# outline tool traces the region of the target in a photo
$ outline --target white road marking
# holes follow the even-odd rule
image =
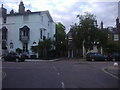
[[[65,88],[64,83],[65,82],[61,82],[62,86],[62,88]]]
[[[64,82],[61,82],[62,88],[65,88]],[[57,67],[53,66],[54,69],[57,69],[55,68]],[[59,71],[57,74],[58,75],[60,75]]]
[[[103,71],[108,74],[117,79],[120,79],[120,78],[106,71],[105,68],[102,68],[102,72]]]

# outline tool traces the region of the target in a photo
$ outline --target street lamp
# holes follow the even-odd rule
[[[11,52],[13,48],[13,43],[11,39],[10,46],[10,52]]]
[[[32,46],[36,46],[37,45],[35,41],[34,41]]]
[[[31,53],[31,57],[34,58],[38,57],[37,53],[36,55],[37,51],[36,49],[37,43],[34,41],[31,47],[32,51]]]
[[[11,50],[13,47],[13,43],[11,39],[10,46]]]

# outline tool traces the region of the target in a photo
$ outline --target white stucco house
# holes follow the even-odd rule
[[[31,52],[31,46],[33,46],[33,42],[37,42],[35,43],[38,44],[39,40],[42,41],[45,39],[50,38],[52,39],[50,40],[54,40],[55,28],[55,24],[49,12],[50,11],[43,11],[31,12],[30,10],[26,10],[25,12],[25,8],[23,2],[21,1],[19,5],[19,9],[18,12],[14,12],[14,10],[10,10],[12,11],[8,14],[7,11],[8,10],[4,8],[2,4],[0,14],[2,11],[2,16],[1,14],[0,19],[2,19],[2,47],[3,49],[7,49],[9,51],[14,51],[18,48],[22,49],[26,54],[30,54]]]

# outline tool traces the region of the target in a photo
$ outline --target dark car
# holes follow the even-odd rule
[[[25,60],[25,56],[23,55],[18,55],[15,53],[11,52],[11,53],[6,54],[8,55],[3,55],[2,58],[3,61],[11,61],[24,62]]]
[[[100,60],[105,61],[107,60],[107,56],[103,55],[99,53],[88,53],[86,56],[87,61],[93,61],[98,60],[96,61]]]
[[[111,55],[110,53],[107,57],[109,61],[120,61],[120,53],[112,53]]]

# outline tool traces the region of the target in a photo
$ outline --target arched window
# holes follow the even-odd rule
[[[8,29],[5,27],[3,27],[2,30],[2,40],[7,40],[7,35]]]
[[[41,40],[42,38],[42,31],[41,29],[40,34]]]
[[[29,27],[25,26],[21,28],[20,27],[19,36],[20,40],[24,41],[28,41],[30,36],[30,31]]]

